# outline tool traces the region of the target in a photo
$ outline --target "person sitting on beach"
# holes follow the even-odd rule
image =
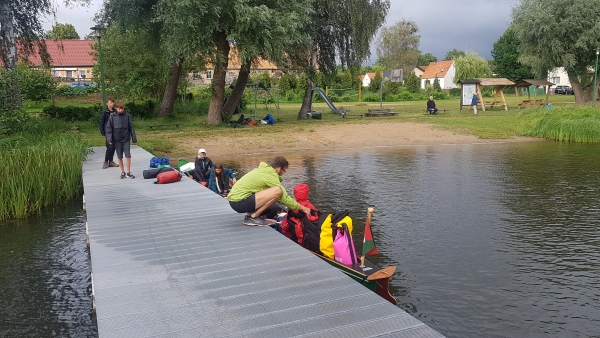
[[[250,226],[269,226],[276,222],[261,217],[273,218],[278,213],[280,206],[275,202],[279,202],[293,210],[300,210],[310,215],[310,209],[300,204],[290,196],[287,193],[281,182],[281,177],[286,171],[289,165],[288,161],[282,156],[275,156],[269,163],[261,162],[259,166],[240,178],[230,191],[227,198],[232,209],[240,213],[247,213],[242,224]]]
[[[435,101],[433,100],[433,96],[430,96],[428,101],[427,102],[427,111],[431,114],[437,114],[438,110],[436,107]]]
[[[206,150],[202,148],[203,149],[199,149],[198,155],[195,161],[195,166],[192,174],[194,179],[202,184],[206,186],[209,179],[211,169],[214,165],[210,158],[206,157]]]
[[[235,174],[230,170],[226,168],[220,163],[216,163],[213,168],[211,168],[209,177],[208,182],[208,187],[214,192],[220,195],[227,195],[232,185],[234,185],[236,182]]]

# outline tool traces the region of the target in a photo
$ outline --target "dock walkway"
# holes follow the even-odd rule
[[[99,337],[293,337],[297,336],[340,337],[439,337],[443,336],[348,277],[269,227],[248,227],[241,224],[242,216],[232,211],[225,199],[185,177],[181,182],[163,185],[152,184],[154,180],[142,178],[142,171],[147,168],[152,155],[139,147],[132,146],[132,170],[136,179],[120,179],[120,171],[116,168],[101,169],[105,147],[96,147],[83,166],[83,178],[95,302]]]

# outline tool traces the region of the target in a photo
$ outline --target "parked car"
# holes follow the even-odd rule
[[[564,85],[558,85],[555,89],[555,94],[573,95],[574,93],[571,87]]]

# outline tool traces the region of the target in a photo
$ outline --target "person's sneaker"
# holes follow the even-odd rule
[[[121,179],[127,178],[126,177],[126,173],[122,172],[121,175]]]
[[[103,169],[107,169],[109,167],[109,163],[108,162],[104,162],[102,167]]]
[[[129,178],[134,179],[135,177],[132,173],[128,172],[126,176]]]
[[[272,220],[267,220],[259,217],[253,218],[247,215],[244,219],[243,224],[249,226],[269,226],[275,222]]]
[[[119,164],[116,163],[112,161],[111,160],[108,164],[109,167],[119,167]]]

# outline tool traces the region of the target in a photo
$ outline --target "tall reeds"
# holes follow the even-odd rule
[[[530,110],[523,113],[524,131],[525,135],[530,136],[541,137],[554,140],[591,143],[596,143],[600,142],[600,108],[589,105],[587,106],[565,107],[558,107],[551,109],[542,109]]]
[[[44,207],[67,200],[81,192],[82,184],[81,174],[82,164],[87,153],[86,146],[79,135],[68,133],[55,133],[51,134],[23,136],[11,139],[0,140],[0,220],[11,218],[21,218],[39,211]]]

